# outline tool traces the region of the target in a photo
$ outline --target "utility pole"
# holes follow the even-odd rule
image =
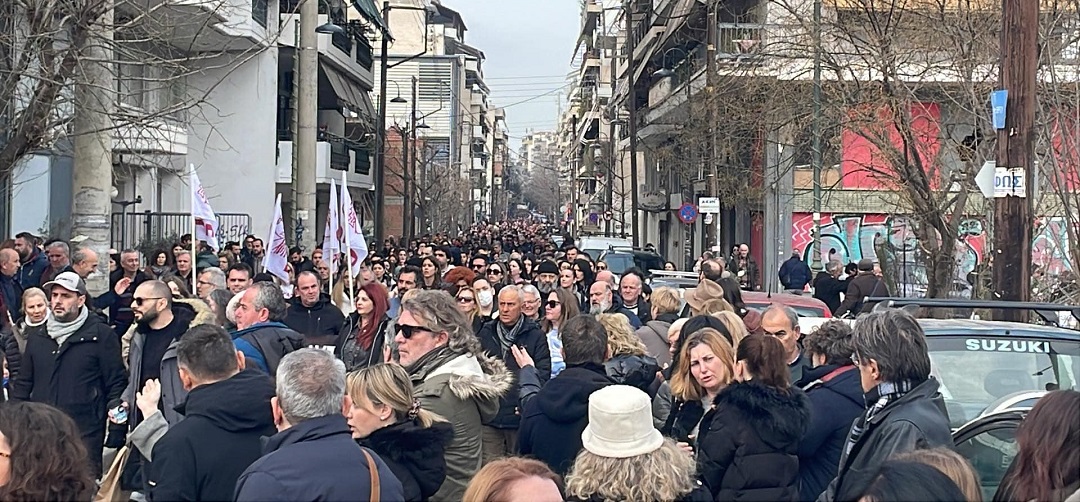
[[[813,89],[812,148],[813,190],[813,215],[814,231],[812,249],[812,263],[811,268],[815,271],[823,270],[821,255],[821,209],[822,195],[821,190],[822,156],[821,144],[822,136],[822,90],[821,86],[822,60],[821,31],[821,16],[822,0],[814,0],[813,13],[814,30],[813,35],[814,50]]]
[[[632,222],[632,244],[637,248],[641,239],[638,212],[638,187],[637,164],[637,148],[636,83],[633,50],[633,5],[631,0],[627,0],[624,4],[626,29],[625,42],[627,63],[626,68],[628,83],[628,105],[629,113],[628,118],[630,135],[629,142],[631,190]]]
[[[375,249],[379,249],[385,237],[385,160],[387,91],[389,35],[385,30],[381,36],[379,98],[376,129],[375,169],[373,182],[375,193],[375,204],[374,211],[375,215],[374,228]],[[389,27],[390,4],[388,0],[384,0],[381,14],[385,25]]]
[[[403,239],[412,239],[414,228],[414,207],[413,190],[414,180],[410,160],[410,149],[416,124],[417,78],[412,77],[412,90],[410,106],[410,117],[407,128],[401,132],[402,144],[402,163],[401,167],[403,180]]]
[[[571,142],[573,157],[571,161],[573,166],[571,179],[572,185],[572,191],[573,207],[572,218],[574,229],[576,236],[581,236],[580,223],[578,220],[578,205],[580,202],[581,194],[585,192],[585,187],[579,187],[581,163],[581,146],[577,139],[578,118],[576,114],[571,117],[571,130],[573,136]]]
[[[86,236],[83,245],[97,252],[99,259],[99,270],[108,270],[111,221],[112,155],[113,130],[111,117],[116,101],[114,75],[109,62],[113,60],[111,49],[113,36],[113,13],[112,2],[107,2],[102,16],[93,23],[94,27],[80,48],[77,75],[82,78],[75,84],[74,95],[73,141],[74,155],[73,176],[72,236]],[[108,286],[108,274],[92,274],[87,281],[88,290],[97,293],[104,292]]]
[[[296,149],[293,184],[296,198],[293,202],[296,220],[295,227],[302,234],[295,239],[300,247],[305,250],[314,250],[316,237],[313,226],[307,223],[314,218],[316,207],[316,146],[318,74],[316,26],[318,22],[318,2],[314,0],[301,0],[299,7],[299,33],[298,54],[294,76],[296,80],[297,98],[296,116],[297,123],[294,147]]]
[[[1039,3],[1031,0],[1003,0],[1003,26],[1000,45],[1002,53],[1000,68],[1001,88],[1008,91],[1005,128],[998,131],[997,146],[997,166],[1024,169],[1027,197],[1006,196],[994,200],[994,252],[992,265],[994,286],[997,299],[1012,301],[1026,301],[1030,298],[1031,260],[1034,174],[1032,150],[1036,95],[1036,77],[1038,58]],[[1013,310],[996,312],[995,320],[1025,321],[1027,317],[1025,312]]]
[[[417,163],[417,122],[418,78],[414,75],[411,80],[412,86],[411,114],[410,119],[410,131],[411,143],[408,147],[411,149],[410,156],[410,163],[408,169],[412,187],[416,187],[417,173],[416,169]],[[419,191],[414,188],[410,190],[410,227],[417,231],[423,231],[423,213],[421,209],[420,214],[420,219],[417,223],[414,208],[420,208],[421,205],[419,200],[420,196]]]
[[[715,9],[715,0],[708,0],[707,7],[706,85],[705,89],[708,144],[706,160],[708,169],[708,180],[707,189],[709,197],[718,197],[719,189],[716,144],[716,128],[714,82],[716,72],[717,21]],[[706,250],[713,246],[719,247],[718,229],[722,212],[714,215],[712,224],[706,226]],[[721,202],[721,211],[726,208]]]

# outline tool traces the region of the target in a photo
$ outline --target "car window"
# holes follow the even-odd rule
[[[967,440],[956,444],[956,451],[970,462],[977,475],[984,500],[992,500],[1005,474],[1018,451],[1015,435],[1017,430],[1014,423],[1008,423],[998,427],[994,427],[973,436]]]
[[[1077,377],[1080,373],[1080,343],[1075,342],[1035,340],[1016,337],[965,337],[929,336],[928,342],[931,365],[931,374],[939,380],[952,427],[956,428],[981,415],[986,408],[1000,398],[1023,391],[1043,391],[1063,389],[1077,389]]]
[[[807,306],[787,305],[794,310],[799,317],[824,317],[824,313],[823,309],[811,306]],[[752,308],[759,311],[763,311],[769,308],[772,305],[768,303],[763,303],[745,302],[747,307]]]
[[[634,267],[633,255],[629,254],[620,254],[610,253],[604,256],[603,261],[608,264],[608,269],[613,273],[620,276],[627,270]]]

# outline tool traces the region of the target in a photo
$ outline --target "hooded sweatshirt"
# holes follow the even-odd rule
[[[262,455],[261,437],[276,433],[269,400],[276,394],[273,382],[266,374],[255,370],[245,370],[223,381],[199,386],[191,390],[185,403],[176,408],[186,417],[171,429],[158,441],[153,450],[150,477],[152,500],[231,500],[237,480],[246,468]]]
[[[519,453],[533,456],[547,463],[550,468],[561,475],[565,475],[582,447],[581,435],[588,423],[588,398],[594,391],[616,383],[607,376],[603,364],[587,364],[568,367],[543,387],[537,395],[526,404],[519,431],[518,442]]]
[[[339,308],[332,304],[330,296],[322,293],[315,304],[310,307],[304,306],[299,297],[293,298],[287,311],[284,323],[290,328],[303,335],[303,342],[305,347],[332,348],[337,343],[339,335],[345,320],[345,316]]]

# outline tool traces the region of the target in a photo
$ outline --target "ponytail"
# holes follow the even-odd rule
[[[745,362],[747,369],[755,380],[765,385],[787,391],[791,386],[790,374],[785,359],[783,346],[779,340],[772,336],[756,334],[743,338],[739,344],[736,353],[737,360]]]

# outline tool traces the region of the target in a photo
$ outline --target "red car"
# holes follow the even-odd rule
[[[809,317],[830,318],[832,314],[826,304],[820,300],[808,295],[799,295],[787,293],[769,293],[753,291],[742,291],[742,298],[748,308],[752,308],[762,311],[774,304],[780,304],[793,308],[800,317]]]

